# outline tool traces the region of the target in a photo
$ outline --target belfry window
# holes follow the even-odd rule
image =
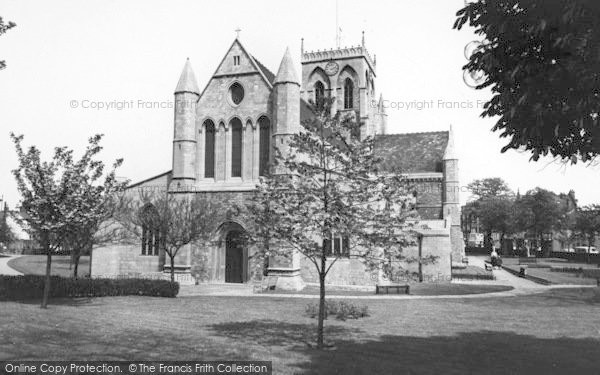
[[[315,104],[318,109],[322,109],[323,107],[324,95],[325,91],[323,83],[321,81],[317,81],[314,86],[315,94]]]
[[[240,64],[240,56],[233,56],[234,66],[239,66]]]
[[[210,120],[206,120],[204,123],[205,131],[205,150],[204,148],[205,156],[205,167],[204,178],[214,178],[215,176],[215,127],[214,123]]]
[[[346,79],[344,83],[344,109],[352,109],[353,107],[353,96],[354,86],[353,82],[350,78],[346,78]]]
[[[270,140],[271,136],[270,131],[270,122],[267,117],[263,116],[258,120],[259,128],[259,176],[265,176],[268,171],[268,167],[270,152]]]
[[[237,118],[233,118],[230,123],[231,133],[231,177],[242,177],[242,125],[241,121]]]

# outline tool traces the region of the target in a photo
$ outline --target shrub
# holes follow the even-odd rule
[[[175,297],[179,291],[179,284],[165,280],[147,279],[108,279],[94,278],[76,279],[51,276],[50,297],[58,298],[63,297],[93,297],[134,295],[164,297]],[[0,300],[20,300],[42,298],[44,287],[45,276],[33,275],[23,276],[0,276]]]
[[[325,300],[325,320],[330,316],[335,316],[336,319],[344,321],[348,319],[357,319],[370,316],[367,305],[358,306],[348,302],[332,300],[334,301]],[[312,318],[317,318],[319,313],[319,303],[311,303],[306,306],[305,313]]]

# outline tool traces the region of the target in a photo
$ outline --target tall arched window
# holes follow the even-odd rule
[[[320,110],[323,106],[323,102],[324,98],[325,90],[323,83],[321,81],[317,81],[314,86],[315,94],[315,104]]]
[[[344,109],[349,109],[353,108],[353,96],[354,86],[353,82],[350,78],[346,78],[345,82],[344,83]]]
[[[204,178],[215,178],[215,127],[214,123],[210,120],[206,120],[204,123],[205,131],[205,167]]]
[[[155,207],[151,204],[148,204],[143,207],[139,213],[139,217],[142,224],[142,248],[141,255],[159,255],[159,250],[161,238],[160,234],[159,215]]]
[[[271,136],[270,131],[270,122],[268,118],[264,116],[258,119],[259,129],[259,175],[263,176],[267,173],[268,169],[269,158],[270,152],[270,140]]]
[[[234,118],[230,121],[231,135],[231,176],[234,177],[242,177],[242,122],[238,118]]]

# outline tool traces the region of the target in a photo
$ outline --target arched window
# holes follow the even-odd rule
[[[350,78],[346,78],[345,82],[344,83],[344,109],[349,109],[353,108],[353,96],[354,86],[353,82]]]
[[[270,140],[271,136],[270,131],[270,122],[268,118],[264,116],[258,119],[259,129],[259,175],[264,176],[268,171],[268,167],[270,151]]]
[[[159,249],[161,241],[159,219],[159,214],[155,207],[151,204],[148,204],[143,207],[139,213],[140,222],[142,223],[142,249],[141,254],[144,255],[154,256],[159,255]]]
[[[204,123],[205,131],[205,167],[204,178],[215,178],[215,127],[214,123],[210,120],[206,120]]]
[[[231,176],[234,177],[242,177],[242,122],[238,118],[234,118],[230,121],[231,135]]]
[[[324,98],[325,90],[323,83],[321,81],[317,81],[314,86],[315,94],[315,104],[319,110],[323,107],[323,102]]]

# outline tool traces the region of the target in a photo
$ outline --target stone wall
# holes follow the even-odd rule
[[[154,273],[160,272],[159,265],[159,256],[142,256],[140,246],[130,245],[116,245],[107,247],[101,247],[93,249],[91,277],[122,277]]]
[[[451,255],[450,232],[443,221],[427,221],[428,226],[433,229],[419,229],[420,237],[421,257],[425,258],[431,255],[436,257],[435,261],[427,264],[423,264],[421,270],[423,282],[430,283],[446,283],[451,281]],[[388,283],[403,283],[414,282],[418,281],[419,266],[418,262],[404,262],[399,266],[409,274],[405,276],[398,276],[392,280],[379,274],[376,270],[368,270],[361,259],[349,259],[339,258],[333,266],[327,276],[326,283],[333,285],[372,285]],[[301,262],[301,276],[306,283],[319,283],[318,275],[315,266],[309,259],[302,257]],[[403,255],[410,259],[419,259],[419,239],[416,244],[403,250]]]

